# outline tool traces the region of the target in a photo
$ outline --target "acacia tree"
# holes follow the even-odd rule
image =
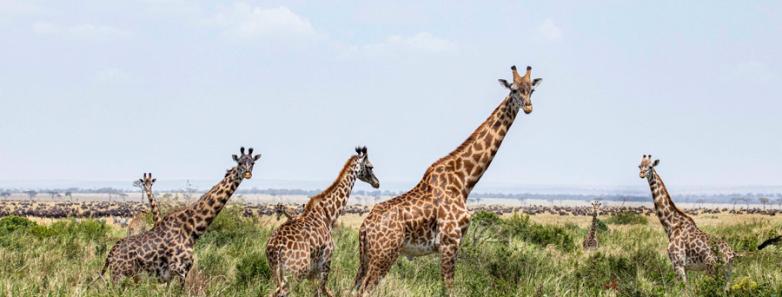
[[[31,200],[38,194],[37,191],[31,190],[23,192],[26,194],[27,194],[29,199]]]
[[[766,209],[766,206],[769,202],[769,198],[765,197],[762,197],[758,198],[758,199],[760,203],[761,203],[764,210]]]

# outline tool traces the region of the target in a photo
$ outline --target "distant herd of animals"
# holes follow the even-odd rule
[[[470,216],[466,201],[471,191],[488,168],[520,110],[527,114],[533,112],[531,96],[542,79],[531,77],[531,66],[523,76],[512,66],[512,81],[498,80],[510,92],[483,123],[457,148],[428,167],[419,183],[403,194],[375,205],[365,217],[359,231],[359,265],[351,291],[357,296],[367,296],[376,288],[399,256],[415,257],[439,253],[441,276],[445,291],[452,294],[454,273],[460,244],[469,224]],[[252,177],[253,167],[261,156],[241,147],[239,155],[233,155],[234,166],[226,172],[223,179],[192,204],[161,215],[152,190],[155,179],[146,172],[140,180],[149,202],[155,225],[149,230],[144,230],[141,223],[128,222],[129,236],[118,241],[110,250],[100,273],[101,279],[109,271],[113,282],[128,277],[136,279],[142,271],[166,283],[176,278],[182,286],[193,264],[194,246],[243,181]],[[290,282],[306,278],[318,281],[316,296],[334,296],[326,286],[331,268],[331,258],[335,246],[331,232],[339,216],[344,212],[354,184],[360,180],[378,189],[380,183],[373,170],[366,147],[359,147],[347,160],[333,183],[321,193],[311,197],[301,212],[291,213],[281,205],[270,211],[288,219],[273,231],[266,244],[266,254],[276,288],[270,296],[288,296]],[[654,204],[654,210],[669,240],[668,254],[678,278],[686,284],[686,271],[701,268],[715,275],[715,268],[720,262],[728,267],[725,277],[730,280],[730,266],[738,255],[722,240],[702,232],[690,216],[676,207],[656,169],[660,162],[644,154],[639,165],[639,177],[648,181]],[[595,202],[591,207],[592,224],[582,246],[586,249],[593,249],[599,246],[595,232],[600,204]],[[760,247],[782,240],[776,236]]]

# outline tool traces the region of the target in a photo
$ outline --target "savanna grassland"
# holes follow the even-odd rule
[[[759,252],[754,248],[762,240],[778,233],[782,224],[782,218],[772,216],[719,214],[695,216],[696,221],[705,231],[727,240],[732,247],[745,255],[734,264],[734,277],[727,286],[722,280],[699,272],[689,272],[690,284],[687,289],[677,283],[665,251],[667,240],[655,217],[632,215],[602,217],[598,235],[601,248],[591,252],[582,251],[580,245],[589,225],[589,217],[543,215],[539,216],[514,215],[498,217],[490,212],[474,213],[471,227],[463,242],[455,280],[455,296],[681,296],[686,294],[698,296],[780,296],[782,292],[782,248],[772,247]],[[196,245],[196,262],[184,287],[159,283],[153,278],[144,276],[135,284],[131,279],[115,285],[96,279],[108,251],[125,234],[125,230],[101,220],[88,219],[34,220],[17,217],[3,217],[0,222],[0,293],[7,296],[267,296],[273,285],[264,252],[266,241],[277,221],[269,217],[243,217],[239,208],[229,207],[221,213]],[[438,296],[442,293],[438,257],[433,255],[409,260],[401,257],[374,295],[379,296]],[[343,217],[333,233],[337,245],[329,285],[337,296],[347,296],[358,265],[357,227],[362,219],[354,214]],[[312,296],[316,283],[305,281],[294,285],[291,296]]]

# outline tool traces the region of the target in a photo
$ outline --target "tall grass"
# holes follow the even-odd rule
[[[582,251],[579,244],[589,226],[537,224],[524,214],[502,218],[490,213],[476,213],[464,239],[458,261],[454,292],[458,296],[681,296],[685,294],[715,296],[779,296],[782,292],[782,248],[773,247],[758,253],[753,246],[781,227],[763,219],[707,226],[704,230],[722,238],[744,255],[734,265],[734,276],[726,291],[723,281],[698,272],[689,273],[690,285],[686,288],[677,282],[665,251],[667,240],[658,225],[632,224],[600,232],[600,248],[591,252]],[[110,284],[96,278],[108,251],[126,232],[97,220],[62,220],[46,226],[23,218],[7,217],[0,219],[0,284],[0,296],[264,296],[274,289],[265,255],[265,243],[273,229],[263,219],[243,217],[238,209],[228,207],[219,215],[195,247],[196,262],[184,288],[159,283],[153,278],[143,275],[137,283],[130,280],[117,284]],[[438,257],[433,255],[409,260],[400,258],[376,291],[376,296],[439,296],[442,292]],[[338,225],[333,233],[336,243],[329,286],[338,296],[347,296],[358,266],[358,242],[356,229]],[[294,282],[291,296],[309,296],[314,294],[316,281]]]

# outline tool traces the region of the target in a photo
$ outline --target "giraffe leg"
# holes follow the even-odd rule
[[[461,230],[456,222],[447,221],[438,223],[440,240],[439,250],[441,259],[441,274],[444,287],[448,296],[452,296],[453,280],[459,245],[461,238]]]
[[[316,293],[316,297],[321,297],[325,296],[329,297],[333,297],[333,293],[327,288],[327,283],[330,270],[331,255],[333,250],[333,242],[328,242],[320,253],[320,259],[317,259],[318,263],[319,277],[319,286]]]
[[[669,257],[673,265],[676,274],[680,281],[686,285],[687,283],[687,279],[685,267],[686,263],[686,252],[683,247],[676,244],[676,241],[672,241],[669,245],[668,249]]]
[[[184,252],[180,254],[174,256],[169,264],[169,270],[179,281],[179,285],[180,289],[184,289],[186,279],[189,272],[191,268],[193,263],[192,256],[192,249],[189,249]]]
[[[359,267],[354,281],[353,292],[357,291],[361,286],[362,282],[366,275],[367,266],[369,261],[368,257],[368,253],[366,249],[367,245],[366,240],[366,232],[362,225],[362,227],[359,232]]]

